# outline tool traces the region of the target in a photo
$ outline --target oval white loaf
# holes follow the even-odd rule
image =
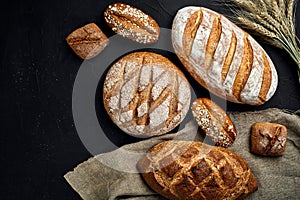
[[[260,45],[246,32],[241,29],[231,22],[224,16],[206,8],[189,6],[179,10],[173,21],[172,32],[172,41],[175,52],[183,64],[189,72],[200,84],[211,92],[231,102],[254,105],[261,105],[270,99],[275,93],[278,83],[278,78],[276,70],[270,58]]]
[[[116,125],[125,132],[131,135],[142,137],[149,137],[157,135],[161,135],[170,131],[176,127],[184,118],[189,110],[191,95],[189,83],[182,72],[170,61],[161,55],[149,52],[136,52],[124,56],[113,65],[108,72],[104,83],[103,94],[103,100],[105,108],[111,118]]]

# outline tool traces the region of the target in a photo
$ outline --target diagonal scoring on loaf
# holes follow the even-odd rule
[[[259,132],[259,133],[263,138],[267,138],[268,142],[266,146],[265,147],[265,151],[267,155],[270,151],[271,151],[274,146],[275,143],[277,142],[280,135],[282,131],[282,127],[281,126],[277,126],[277,127],[272,128],[276,130],[274,130],[274,135],[272,135],[272,136],[267,133],[266,135],[266,133],[262,133],[260,129]]]
[[[200,8],[199,11],[195,12],[191,16],[188,20],[184,30],[183,39],[182,37],[183,49],[184,53],[186,56],[190,56],[190,55],[196,34],[202,21],[203,16],[202,11]]]
[[[91,23],[92,24],[88,24],[74,31],[66,38],[67,42],[71,45],[77,45],[82,44],[95,43],[106,42],[107,38],[105,38],[103,33],[102,32],[95,24]]]
[[[108,44],[109,40],[106,36],[97,25],[93,23],[89,23],[89,24],[77,29],[67,36],[66,40],[69,45],[78,56],[83,59],[89,59],[93,58],[99,54]]]
[[[266,81],[272,79],[272,74],[270,66],[266,56],[264,52],[263,53],[263,60],[264,65],[263,78],[261,87],[258,98],[259,98],[260,101],[265,102],[267,99],[267,94],[269,89],[271,85],[271,82]]]
[[[110,17],[107,17],[107,19],[110,20],[110,24],[111,23],[118,27],[118,29],[114,28],[112,29],[115,31],[119,34],[129,38],[137,40],[139,42],[146,43],[151,41],[156,40],[157,36],[153,36],[151,33],[147,32],[147,29],[139,26],[138,24],[128,21],[127,19],[121,16],[115,15]],[[131,29],[127,29],[126,27],[130,27],[131,25]]]
[[[216,105],[211,103],[213,102],[202,97],[202,99],[197,99],[192,105],[192,113],[198,124],[211,139],[213,141],[219,146],[226,147],[231,146],[234,141],[236,137],[236,131],[234,126],[230,119],[223,110]]]
[[[145,180],[151,182],[156,180],[156,184],[151,184],[157,192],[161,191],[165,196],[171,199],[235,199],[242,195],[251,193],[253,189],[248,187],[248,181],[250,181],[251,174],[250,170],[245,161],[235,154],[227,150],[209,146],[198,142],[176,141],[170,141],[164,142],[156,146],[142,159],[138,165],[139,169],[142,170]]]
[[[123,63],[126,61],[120,61],[114,65],[107,75],[104,87],[104,101],[108,101],[108,106],[107,110],[115,123],[125,132],[137,135],[153,134],[157,134],[162,131],[168,130],[181,121],[188,109],[189,99],[189,89],[188,82],[171,66],[167,66],[171,62],[159,61],[151,61],[156,58],[153,54],[149,56],[142,52],[127,56],[135,56],[134,59],[127,59],[126,64]],[[113,69],[116,67],[123,68],[117,70]],[[120,74],[113,76],[116,71]],[[117,79],[117,81],[109,80],[112,78]]]
[[[228,100],[238,103],[245,103],[255,105],[263,104],[271,98],[275,91],[278,83],[276,70],[272,62],[265,52],[254,39],[241,29],[231,22],[225,17],[207,8],[190,6],[179,10],[174,20],[172,28],[172,39],[174,48],[176,53],[184,65],[194,78],[203,86],[215,94]],[[263,54],[264,63],[261,62],[262,56],[259,55]]]
[[[248,39],[248,34],[245,33],[244,36],[244,43],[245,45],[244,50],[244,54],[242,60],[242,62],[240,66],[233,85],[233,94],[240,102],[240,95],[246,83],[247,82],[252,69],[253,61],[253,51],[252,46]]]
[[[230,41],[230,46],[226,55],[224,63],[222,69],[222,84],[224,84],[224,82],[227,76],[228,72],[233,60],[235,51],[236,51],[237,42],[237,38],[234,32],[235,31],[232,31],[231,42]]]
[[[269,142],[269,143],[266,148],[266,151],[267,153],[271,150],[275,143],[278,139],[279,136],[281,132],[281,127],[277,127],[274,129],[276,129],[274,134],[274,138],[272,138]]]
[[[252,126],[251,131],[251,152],[255,153],[256,154],[267,156],[278,156],[282,155],[285,151],[286,147],[287,134],[287,130],[285,126],[278,124],[263,122],[261,123],[256,123]]]
[[[222,25],[220,21],[220,16],[216,16],[214,19],[211,30],[206,46],[206,51],[205,55],[204,68],[207,69],[211,67],[213,58],[215,54],[216,50],[220,40],[222,31]]]
[[[221,126],[221,129],[223,133],[225,133],[223,137],[227,137],[229,139],[223,139],[231,144],[233,143],[235,138],[236,138],[236,131],[234,126],[231,120],[228,116],[225,111],[212,101],[208,99],[204,98],[203,97],[201,102],[197,101],[200,104],[204,106],[204,110],[208,110],[211,116],[211,118],[213,118],[217,119],[212,121],[218,122]]]
[[[131,6],[121,3],[116,3],[112,5],[109,5],[104,14],[105,19],[110,27],[112,27],[112,30],[119,34],[141,43],[150,43],[155,42],[158,38],[159,34],[159,30],[158,25],[154,19],[140,10]]]

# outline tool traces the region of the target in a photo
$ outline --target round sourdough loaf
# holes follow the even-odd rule
[[[191,94],[189,84],[183,73],[170,61],[166,58],[157,54],[149,52],[136,52],[127,55],[118,60],[109,70],[105,79],[103,91],[103,100],[105,108],[113,122],[121,129],[128,134],[141,137],[148,137],[165,134],[175,128],[183,120],[187,113],[190,105]]]
[[[233,102],[254,105],[260,105],[266,102],[272,97],[276,90],[278,82],[277,72],[270,58],[260,45],[247,33],[228,20],[227,18],[211,10],[201,7],[186,7],[179,10],[173,22],[172,31],[172,40],[174,49],[177,55],[183,64],[193,77],[203,86],[211,92],[225,99]]]

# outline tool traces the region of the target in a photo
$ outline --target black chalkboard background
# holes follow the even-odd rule
[[[0,199],[80,199],[63,178],[64,174],[91,156],[79,139],[74,125],[72,113],[72,91],[76,74],[82,62],[71,50],[65,41],[65,37],[74,30],[90,22],[95,22],[109,37],[114,34],[106,25],[103,18],[103,12],[108,5],[117,1],[87,0],[69,0],[61,1],[55,0],[49,1],[27,0],[20,1],[11,0],[1,5],[0,10],[1,19],[0,56],[0,148],[1,155],[0,160],[1,171],[0,186]],[[262,109],[273,107],[295,110],[300,109],[300,89],[297,81],[296,66],[290,57],[284,51],[265,44],[262,44],[273,60],[279,75],[279,87],[274,97],[264,105],[259,107],[253,107],[228,103],[228,111],[241,111]],[[206,6],[218,11],[225,6],[207,1],[185,0],[178,1],[170,0],[145,0],[143,1],[122,1],[137,7],[151,15],[164,28],[171,28],[172,20],[178,9],[188,5],[197,5]],[[118,145],[124,144],[137,140],[128,136],[122,136]],[[170,53],[165,53],[173,62],[178,63],[176,57]],[[300,19],[300,6],[298,6],[296,19]],[[297,35],[300,36],[300,21],[298,21]],[[202,95],[208,95],[204,89]]]

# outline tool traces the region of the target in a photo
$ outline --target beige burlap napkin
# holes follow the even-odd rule
[[[240,155],[246,160],[258,181],[259,189],[250,196],[249,199],[300,199],[300,118],[297,114],[277,109],[269,109],[262,111],[237,113],[230,113],[230,117],[235,123],[238,133],[237,139],[229,149]],[[68,172],[64,177],[72,187],[83,199],[90,200],[98,200],[107,199],[111,200],[118,199],[143,200],[155,200],[163,198],[153,192],[143,181],[136,169],[136,163],[151,147],[165,140],[173,139],[202,141],[203,139],[197,132],[198,126],[192,121],[187,123],[184,129],[174,134],[170,134],[145,140],[137,143],[126,145],[112,152],[98,155],[77,166],[72,172]],[[281,124],[286,126],[288,130],[288,136],[286,152],[282,157],[264,157],[251,154],[249,141],[251,125],[256,122],[272,122]]]

